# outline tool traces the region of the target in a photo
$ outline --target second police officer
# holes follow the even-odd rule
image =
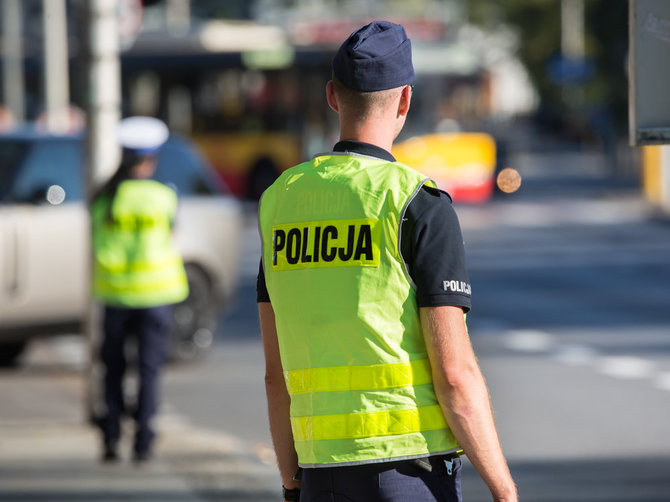
[[[119,457],[118,447],[121,436],[121,417],[130,411],[134,419],[133,458],[139,462],[148,460],[152,454],[155,432],[152,422],[159,403],[161,366],[165,360],[172,317],[171,305],[184,300],[188,294],[188,284],[182,260],[172,241],[172,232],[177,206],[177,195],[173,189],[151,178],[155,170],[158,151],[169,135],[168,127],[160,120],[149,117],[131,117],[121,121],[118,128],[118,139],[122,147],[122,161],[116,172],[95,197],[92,204],[93,246],[94,253],[93,296],[104,305],[103,338],[100,355],[104,370],[104,392],[105,414],[99,421],[103,446],[103,461],[116,461]],[[136,406],[131,411],[124,399],[124,379],[127,364],[125,354],[126,341],[131,335],[137,338],[138,389]]]

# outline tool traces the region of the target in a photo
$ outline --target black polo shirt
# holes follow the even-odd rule
[[[457,216],[453,208],[451,198],[446,192],[430,187],[424,186],[409,204],[401,225],[401,253],[415,287],[418,307],[445,306],[461,306],[465,312],[469,311],[471,304],[470,285],[466,265],[463,240]],[[387,151],[374,145],[353,141],[341,141],[334,146],[334,152],[349,152],[374,157],[393,162],[395,158]],[[261,261],[257,283],[257,302],[270,302],[266,287],[263,267]]]

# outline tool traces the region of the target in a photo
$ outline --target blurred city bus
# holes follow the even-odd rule
[[[341,41],[361,24],[358,20],[309,20],[283,28],[246,21],[208,21],[178,36],[168,30],[143,31],[129,48],[121,54],[124,115],[149,115],[164,118],[172,130],[189,135],[198,145],[234,194],[254,200],[284,170],[320,152],[329,151],[337,139],[337,116],[329,109],[325,99],[325,84],[331,77],[331,60]],[[433,134],[445,121],[473,130],[488,116],[489,84],[487,73],[476,55],[464,54],[468,47],[458,43],[448,25],[441,21],[423,18],[402,21],[413,40],[417,78],[411,113],[401,139],[417,135],[423,140],[409,139],[394,150],[402,161],[433,176],[457,201],[482,202],[490,198],[495,164],[495,143],[489,135],[477,133]]]
[[[311,132],[326,128],[323,93],[328,74],[328,63],[311,59],[312,53],[298,55],[280,28],[241,21],[209,21],[200,27],[178,37],[165,30],[142,33],[132,45],[121,54],[122,74],[122,89],[125,106],[124,115],[150,115],[164,118],[171,129],[188,135],[194,140],[233,193],[242,198],[256,199],[280,172],[303,160]]]
[[[454,200],[467,203],[482,203],[490,199],[493,193],[496,168],[496,146],[493,137],[485,133],[454,132],[431,134],[410,138],[395,145],[392,151],[397,160],[418,170],[435,181],[438,187],[448,192]]]

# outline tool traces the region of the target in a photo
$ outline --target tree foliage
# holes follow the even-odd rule
[[[595,115],[606,115],[609,121],[620,130],[625,129],[627,117],[627,84],[625,64],[628,42],[627,38],[628,4],[626,0],[584,0],[585,56],[591,70],[588,77],[579,82],[561,82],[553,78],[550,69],[550,62],[561,55],[561,0],[470,0],[468,14],[472,22],[493,29],[500,22],[515,28],[520,36],[519,56],[526,66],[540,95],[541,103],[540,112],[574,121],[585,121]]]

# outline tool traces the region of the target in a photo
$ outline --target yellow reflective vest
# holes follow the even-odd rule
[[[104,194],[94,202],[92,208],[94,264],[93,281],[93,295],[100,301],[109,305],[133,308],[150,307],[175,303],[184,300],[188,294],[188,285],[183,263],[172,241],[171,229],[177,206],[177,195],[171,188],[152,180],[129,180],[121,182],[112,201]]]
[[[281,358],[291,402],[290,416],[300,466],[345,465],[420,457],[459,450],[436,399],[414,291],[399,249],[401,220],[409,202],[425,183],[433,183],[402,164],[367,157],[335,153],[323,155],[287,170],[263,195],[260,207],[260,227],[263,243],[263,260],[267,287],[275,315]]]

